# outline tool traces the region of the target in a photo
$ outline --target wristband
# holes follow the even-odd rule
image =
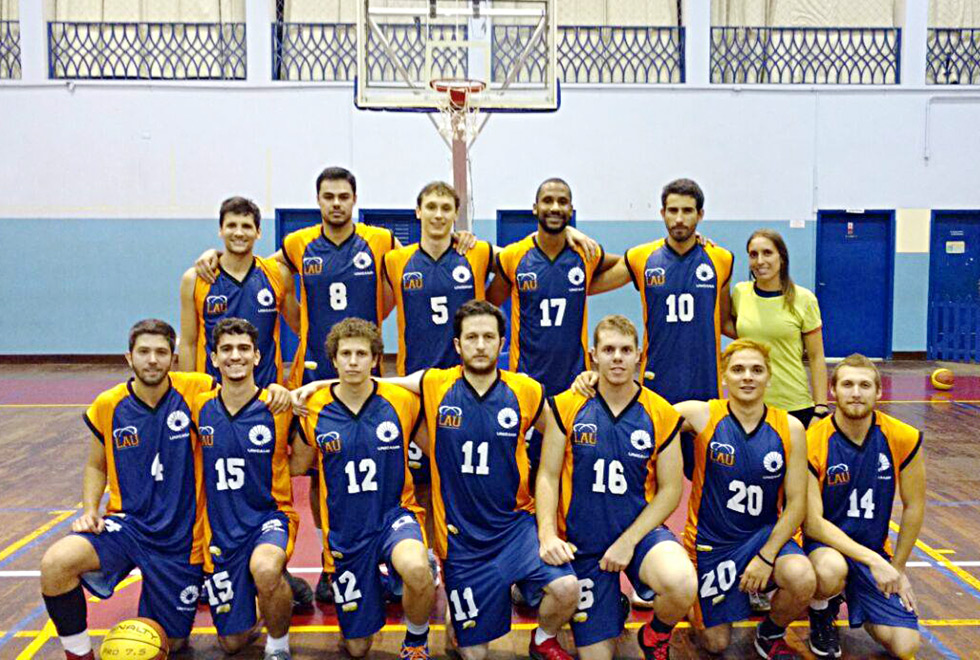
[[[768,560],[762,555],[760,550],[760,552],[755,555],[768,566],[771,568],[774,568],[774,562],[772,562]]]

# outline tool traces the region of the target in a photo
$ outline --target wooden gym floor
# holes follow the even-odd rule
[[[98,392],[128,377],[128,371],[118,366],[0,364],[0,450],[5,458],[0,465],[0,658],[60,658],[64,657],[39,595],[38,566],[44,550],[65,534],[79,510],[81,476],[90,436],[79,416]],[[928,375],[937,364],[922,362],[897,362],[884,365],[885,393],[882,409],[924,430],[928,477],[927,514],[920,540],[910,560],[909,573],[918,597],[924,642],[919,658],[980,658],[980,484],[980,367],[973,365],[951,365],[959,380],[951,392],[937,393],[928,386]],[[294,659],[339,657],[336,621],[332,606],[318,607],[312,615],[294,617],[291,638]],[[298,544],[289,569],[315,584],[319,571],[319,541],[308,512],[306,479],[294,480],[295,499],[303,517]],[[89,600],[90,631],[96,639],[117,621],[135,614],[139,587],[137,575],[124,582],[110,601]],[[492,658],[526,657],[529,632],[534,626],[533,612],[514,611],[514,632],[492,644]],[[206,608],[199,610],[189,650],[177,657],[222,658]],[[396,658],[402,636],[400,611],[392,606],[388,624],[372,655]],[[842,637],[845,658],[885,658],[864,632],[845,630]],[[672,658],[702,658],[689,629],[682,627],[674,635]],[[739,628],[726,658],[754,658],[750,624]],[[650,614],[635,611],[619,655],[632,658],[642,657],[635,641],[635,629]],[[441,599],[436,608],[430,646],[434,655],[445,654]],[[790,644],[809,658],[805,647],[808,628],[803,620],[790,628]],[[244,658],[262,658],[260,643],[240,654]],[[684,506],[669,521],[679,531]],[[892,525],[894,532],[901,515],[896,507]],[[563,633],[563,644],[571,646],[570,634]]]

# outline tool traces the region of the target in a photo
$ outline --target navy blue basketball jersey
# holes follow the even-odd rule
[[[747,431],[730,411],[727,400],[709,401],[710,415],[709,424],[694,438],[694,467],[684,542],[692,556],[695,548],[733,545],[741,543],[764,527],[774,525],[781,511],[787,458],[790,451],[790,436],[787,412],[769,407],[755,430]]]
[[[720,397],[720,336],[721,332],[720,301],[732,271],[733,255],[721,247],[696,245],[683,256],[675,252],[663,239],[627,250],[625,257],[631,278],[641,297],[645,326],[641,370],[655,373],[655,377],[645,384],[673,404],[686,400],[705,400]]]
[[[171,372],[168,377],[171,386],[153,409],[137,397],[130,382],[121,384],[99,395],[83,416],[85,422],[105,448],[109,497],[105,515],[126,515],[128,523],[136,527],[154,550],[172,554],[191,553],[198,498],[191,437],[191,404],[198,395],[214,387],[214,379],[204,374]],[[201,557],[192,557],[192,561],[200,561]]]
[[[888,533],[893,503],[898,490],[901,471],[911,462],[921,447],[922,435],[917,429],[881,412],[875,412],[873,422],[862,444],[855,444],[837,428],[833,416],[822,419],[807,430],[807,438],[809,469],[817,477],[821,488],[825,519],[837,526],[854,541],[873,550],[891,555]]]
[[[674,439],[682,423],[678,413],[660,396],[645,388],[640,388],[632,402],[615,416],[600,394],[588,399],[569,390],[549,400],[558,425],[566,439],[566,450],[562,470],[558,525],[558,531],[584,555],[602,555],[634,521],[656,494],[656,462],[658,456]]]
[[[408,468],[408,444],[419,423],[419,398],[406,390],[387,383],[375,382],[373,392],[356,414],[335,396],[336,385],[318,391],[308,402],[309,414],[301,420],[300,430],[305,441],[316,450],[319,467],[322,530],[325,548],[332,557],[349,559],[375,540],[393,510],[403,508],[415,513],[422,525],[422,511],[416,503],[412,478]]]
[[[278,261],[272,259],[255,258],[252,267],[240,282],[221,268],[214,283],[210,284],[199,278],[196,282],[194,294],[198,325],[195,369],[213,376],[220,383],[220,372],[213,366],[210,356],[214,349],[211,333],[220,320],[231,317],[245,319],[256,327],[259,339],[256,347],[260,352],[260,362],[254,373],[255,382],[260,387],[282,382],[282,365],[279,347],[279,315],[282,305],[285,286],[280,274]]]
[[[534,512],[528,481],[529,465],[524,435],[539,416],[543,401],[542,386],[527,376],[500,370],[496,382],[481,397],[463,376],[462,366],[450,369],[430,369],[425,372],[422,381],[422,402],[429,435],[432,472],[432,492],[436,553],[445,558],[478,558],[498,551],[500,540],[506,538],[520,518]]]
[[[380,274],[383,255],[394,247],[394,236],[389,230],[357,223],[353,233],[340,244],[335,244],[324,236],[322,226],[311,227],[291,233],[284,239],[283,252],[292,269],[300,275],[300,299],[301,323],[300,342],[289,379],[291,388],[313,380],[336,378],[337,374],[323,346],[327,336],[334,324],[347,317],[358,317],[381,326],[383,298]],[[316,370],[305,370],[304,361],[317,362]]]
[[[393,291],[397,313],[399,347],[397,359],[397,373],[402,376],[428,367],[446,368],[459,364],[459,356],[454,347],[453,321],[456,310],[464,303],[472,299],[485,300],[485,285],[490,263],[492,248],[489,243],[480,242],[463,256],[450,247],[436,260],[417,243],[387,253],[384,258],[384,273]]]
[[[234,415],[229,412],[221,398],[219,389],[198,396],[193,403],[193,417],[196,438],[195,455],[200,464],[207,505],[203,535],[205,548],[210,548],[210,554],[218,556],[234,552],[268,521],[270,513],[281,512],[294,524],[298,523],[298,515],[292,506],[292,495],[288,455],[288,433],[292,418],[290,410],[274,416],[267,406],[268,390],[260,389],[253,398]]]
[[[511,324],[509,360],[510,370],[525,373],[544,385],[547,393],[556,394],[567,389],[578,374],[588,368],[586,299],[594,273],[603,259],[602,249],[593,260],[586,259],[583,251],[567,246],[552,260],[541,249],[533,235],[503,248],[497,257],[499,271],[511,286]]]

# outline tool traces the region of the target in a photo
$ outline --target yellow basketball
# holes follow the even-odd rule
[[[169,651],[168,639],[162,627],[156,622],[147,618],[135,618],[122,621],[115,625],[107,634],[100,648],[100,658],[107,659],[161,660],[166,659]]]
[[[930,381],[933,388],[944,391],[952,389],[955,381],[955,376],[951,370],[944,368],[938,368],[931,374]]]

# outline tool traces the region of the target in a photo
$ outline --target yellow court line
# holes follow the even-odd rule
[[[117,593],[129,586],[141,580],[142,576],[140,573],[136,575],[131,575],[126,578],[116,585],[113,594]],[[102,599],[95,596],[89,596],[88,602],[96,603],[102,601]]]
[[[28,645],[28,646],[17,655],[17,660],[31,660],[50,638],[57,635],[53,622],[49,619],[42,629]]]
[[[916,540],[915,546],[945,568],[952,572],[965,582],[978,591],[980,591],[980,581],[971,574],[950,562],[945,556],[935,549],[920,540]],[[889,521],[890,528],[898,534],[901,530],[900,526],[893,521]]]
[[[0,562],[4,559],[31,542],[65,520],[77,513],[77,509],[62,511],[54,518],[0,551]],[[82,506],[79,502],[78,507]]]

